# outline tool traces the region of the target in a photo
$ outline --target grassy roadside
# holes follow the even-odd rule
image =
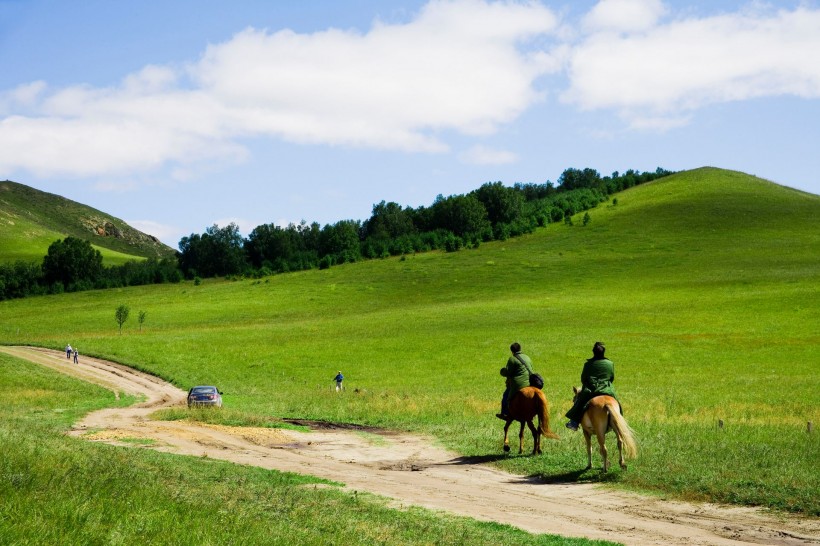
[[[443,515],[419,509],[389,510],[386,500],[371,495],[345,493],[324,480],[199,458],[175,456],[142,449],[118,448],[70,438],[61,434],[73,420],[89,410],[117,404],[110,392],[0,353],[0,499],[0,535],[4,544],[340,544],[531,544],[576,546],[608,543],[529,534],[510,527]]]
[[[58,349],[70,341],[82,353],[108,358],[150,371],[186,388],[197,383],[216,383],[225,393],[226,406],[252,423],[275,417],[321,419],[406,429],[433,434],[449,447],[516,472],[540,476],[549,481],[605,481],[685,498],[726,501],[820,515],[819,443],[817,433],[806,434],[807,422],[820,423],[820,410],[814,402],[820,383],[815,355],[820,339],[820,232],[816,223],[820,199],[735,173],[702,168],[621,193],[616,204],[593,209],[589,226],[552,225],[532,235],[454,254],[430,253],[247,281],[130,288],[0,302],[0,342],[37,344]],[[604,340],[616,365],[616,387],[640,441],[641,454],[627,472],[616,471],[602,479],[595,470],[584,472],[583,440],[560,426],[583,362],[595,340]],[[520,341],[548,383],[545,388],[561,440],[547,443],[543,457],[501,457],[501,426],[494,416],[503,386],[499,372],[512,341]],[[121,302],[148,313],[142,332],[133,321],[118,335],[113,312]],[[340,368],[346,374],[347,391],[336,397],[331,380]]]

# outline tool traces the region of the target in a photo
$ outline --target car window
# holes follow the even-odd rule
[[[216,389],[212,387],[198,387],[200,388],[195,388],[191,390],[192,394],[214,393],[216,392]]]

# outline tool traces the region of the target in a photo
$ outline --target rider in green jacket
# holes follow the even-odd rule
[[[506,389],[502,397],[501,413],[495,415],[501,419],[506,420],[509,412],[509,402],[519,390],[529,386],[529,376],[533,371],[531,358],[521,352],[521,345],[515,341],[510,347],[512,354],[508,359],[506,366],[500,369],[500,375],[506,377]]]
[[[565,426],[572,430],[577,430],[583,415],[586,404],[593,398],[600,395],[608,395],[617,399],[613,385],[615,379],[613,362],[605,358],[605,345],[601,342],[596,342],[593,347],[593,357],[585,362],[581,376],[582,389],[578,394],[571,409],[565,414],[569,421]]]

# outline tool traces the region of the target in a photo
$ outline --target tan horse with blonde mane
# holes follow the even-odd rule
[[[616,435],[619,454],[619,463],[622,469],[627,470],[625,459],[632,459],[637,456],[637,445],[634,437],[634,433],[621,414],[619,402],[614,398],[607,395],[600,395],[591,399],[587,405],[580,424],[585,437],[588,459],[587,469],[592,468],[591,437],[594,433],[597,438],[600,452],[603,462],[603,472],[608,472],[608,465],[607,450],[605,444],[605,434],[612,429]],[[573,387],[574,401],[580,391],[577,387]]]
[[[534,441],[533,455],[542,453],[541,444],[541,436],[554,439],[560,438],[549,427],[549,403],[542,391],[534,387],[525,387],[515,394],[509,404],[509,417],[506,421],[504,428],[504,442],[503,449],[506,453],[510,451],[508,436],[508,429],[513,421],[520,421],[519,442],[519,454],[523,452],[524,423],[526,423],[532,433]],[[533,421],[537,415],[539,424],[538,428],[535,427]]]

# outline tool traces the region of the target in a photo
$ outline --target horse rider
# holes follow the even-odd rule
[[[505,367],[500,369],[500,375],[506,377],[506,388],[502,397],[501,412],[495,416],[503,420],[508,420],[509,410],[509,402],[519,390],[529,386],[529,376],[533,371],[531,358],[521,352],[521,345],[517,342],[513,342],[510,347],[512,354],[508,359]]]
[[[601,395],[609,395],[617,400],[613,384],[615,378],[614,371],[614,363],[605,357],[605,345],[601,342],[596,342],[593,347],[593,357],[585,362],[581,375],[582,390],[578,392],[572,407],[565,415],[569,420],[565,426],[569,429],[574,431],[578,429],[586,405],[593,397]]]

